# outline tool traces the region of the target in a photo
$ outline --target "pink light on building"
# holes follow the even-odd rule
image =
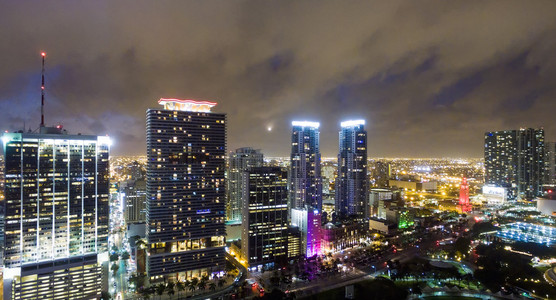
[[[165,109],[170,110],[190,111],[199,112],[210,112],[212,107],[216,106],[218,104],[215,102],[207,101],[201,100],[203,101],[187,99],[164,98],[160,98],[158,102],[159,104],[163,105]]]
[[[469,186],[465,177],[462,178],[462,182],[460,185],[460,193],[458,207],[458,211],[459,209],[461,213],[466,213],[471,211],[471,205],[469,199]]]
[[[321,224],[321,215],[319,211],[315,209],[309,209],[307,213],[307,240],[306,257],[311,257],[315,255],[319,255],[322,253],[321,248],[322,233]]]

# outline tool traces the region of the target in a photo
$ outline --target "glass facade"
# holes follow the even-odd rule
[[[286,263],[288,256],[288,241],[289,233],[288,229],[287,188],[287,172],[278,167],[259,167],[257,168],[252,168],[248,171],[244,172],[244,180],[246,187],[243,203],[242,240],[242,250],[244,257],[246,257],[250,266],[272,263]]]
[[[57,134],[7,133],[3,135],[5,159],[5,197],[4,266],[8,269],[15,270],[15,288],[24,279],[22,270],[30,269],[57,260],[59,266],[63,265],[64,259],[93,255],[97,264],[96,254],[107,252],[108,233],[109,139],[105,137]],[[40,276],[55,276],[47,272]],[[14,290],[13,295],[20,295]],[[97,279],[98,286],[101,281]]]

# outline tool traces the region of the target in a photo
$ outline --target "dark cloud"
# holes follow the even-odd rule
[[[38,125],[39,112],[40,50],[47,50],[47,124],[65,124],[70,131],[115,136],[114,154],[144,154],[145,110],[155,106],[160,96],[218,100],[217,111],[228,113],[229,149],[244,146],[260,147],[268,156],[289,155],[290,122],[295,119],[321,120],[321,140],[324,156],[336,156],[339,121],[350,117],[365,118],[368,123],[370,156],[474,156],[482,156],[483,131],[545,126],[548,140],[556,140],[556,125],[553,121],[556,102],[556,1],[482,1],[337,1],[158,1],[4,1],[0,13],[0,129],[14,130],[30,124]]]

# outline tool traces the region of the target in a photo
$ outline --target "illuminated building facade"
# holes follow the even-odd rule
[[[293,127],[292,134],[292,142],[290,174],[289,204],[290,208],[302,208],[307,205],[322,211],[322,189],[321,166],[321,157],[319,139],[320,134],[319,129],[320,124],[317,122],[295,121],[291,123]]]
[[[545,171],[546,167],[545,162],[544,129],[525,129],[504,131],[490,132],[485,133],[485,183],[501,187],[508,188],[508,195],[509,199],[521,198],[530,199],[542,194],[542,185],[545,179]]]
[[[225,199],[226,115],[209,111],[216,103],[203,101],[168,99],[160,99],[158,103],[164,105],[164,109],[147,109],[147,237],[150,254],[147,261],[147,268],[151,281],[172,280],[196,277],[223,270],[225,262]]]
[[[250,168],[255,167],[263,167],[263,154],[258,150],[248,147],[238,149],[229,155],[229,162],[227,183],[228,187],[227,191],[229,196],[227,220],[232,221],[242,221],[242,193],[244,189],[243,173]]]
[[[107,269],[109,198],[109,138],[100,136],[68,135],[59,128],[41,127],[41,133],[7,133],[2,136],[5,156],[5,203],[4,260],[4,299],[70,299],[97,299],[107,279],[103,274]]]
[[[369,182],[367,174],[367,133],[364,128],[365,121],[363,120],[341,122],[342,129],[339,133],[338,175],[336,179],[336,213],[342,216],[357,216],[358,219],[368,218],[370,214],[370,210],[368,206],[368,194]]]
[[[460,192],[459,197],[458,208],[461,213],[465,213],[470,212],[472,207],[469,200],[469,183],[468,185],[467,180],[464,176],[460,185]]]
[[[290,226],[289,228],[288,226],[288,259],[290,259],[297,258],[303,254],[302,243],[302,234],[299,228],[294,227]]]
[[[318,210],[308,207],[304,208],[295,208],[290,210],[291,216],[291,225],[298,228],[301,233],[301,253],[307,257],[311,257],[317,254],[322,253],[321,248],[322,233],[321,220],[321,215]]]
[[[399,229],[403,229],[412,228],[414,225],[414,214],[412,211],[408,210],[399,210],[398,213],[398,227]]]
[[[351,222],[353,223],[339,224],[327,223],[322,230],[322,249],[323,253],[336,252],[359,244],[362,238],[365,238],[365,234],[368,230],[364,223]]]
[[[241,238],[243,256],[247,258],[249,266],[253,266],[280,263],[286,263],[288,256],[288,239],[289,233],[288,229],[287,186],[287,172],[278,167],[256,167],[244,172],[244,180],[246,191],[244,195],[243,203],[242,240]]]

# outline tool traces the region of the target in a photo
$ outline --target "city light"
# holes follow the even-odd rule
[[[341,122],[341,127],[351,127],[361,125],[365,125],[365,120],[349,120],[347,121]]]
[[[110,148],[113,144],[113,140],[108,136],[98,136],[98,140],[99,144],[106,145],[108,145]]]
[[[7,135],[2,135],[1,139],[4,146],[13,139],[11,138],[13,137],[11,137]]]
[[[292,126],[309,127],[318,128],[320,127],[320,123],[319,122],[303,121],[292,121]]]
[[[199,101],[200,100],[183,99],[167,98],[160,98],[158,102],[159,104],[163,105],[166,110],[190,111],[193,112],[210,112],[212,107],[216,106],[218,104],[215,102],[207,101],[203,100]]]

